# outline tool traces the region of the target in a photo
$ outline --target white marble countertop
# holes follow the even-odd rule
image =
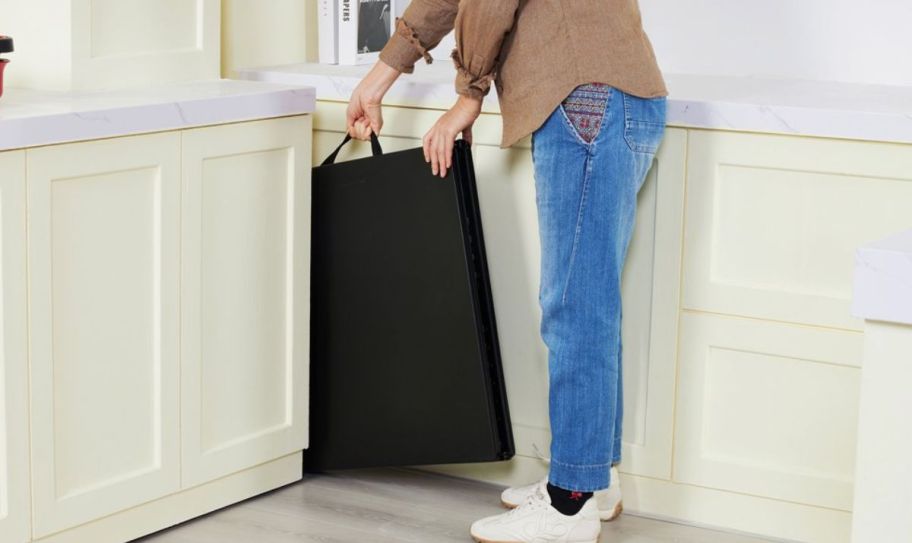
[[[866,244],[857,249],[855,255],[854,288],[851,314],[856,317],[912,325],[912,230],[906,230],[883,239]]]
[[[912,87],[866,85],[816,81],[747,77],[724,77],[678,74],[664,74],[669,91],[667,120],[669,125],[691,127],[912,143]],[[336,66],[310,63],[242,70],[237,76],[243,79],[313,86],[319,100],[347,101],[354,87],[371,66]],[[451,63],[439,60],[430,65],[418,61],[414,73],[401,76],[385,98],[387,104],[429,108],[447,108],[456,100],[453,84],[454,72]],[[494,91],[487,96],[482,111],[499,112]]]
[[[0,150],[4,150],[133,134],[307,113],[313,112],[315,105],[315,89],[301,86],[230,80],[210,80],[139,89],[76,93],[53,92],[8,88],[0,99]]]

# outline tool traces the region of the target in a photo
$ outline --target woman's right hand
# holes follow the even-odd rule
[[[353,92],[347,109],[346,120],[348,133],[355,139],[366,140],[370,138],[371,133],[379,134],[383,124],[381,106],[384,95],[400,75],[399,71],[378,60],[371,70],[359,83]]]

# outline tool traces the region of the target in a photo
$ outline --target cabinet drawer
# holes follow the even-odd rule
[[[861,320],[850,316],[851,283],[855,249],[861,244],[909,227],[912,222],[912,146],[893,144],[783,136],[691,130],[688,152],[683,299],[685,308],[857,330],[861,330]]]
[[[678,391],[676,413],[674,481],[842,510],[851,510],[863,333],[685,311],[681,316]]]

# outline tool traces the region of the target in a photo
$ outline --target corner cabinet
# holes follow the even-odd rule
[[[30,149],[0,156],[0,203],[3,212],[2,281],[4,337],[0,381],[0,430],[6,426],[0,483],[0,541],[28,541],[28,489],[32,496],[32,541],[114,543],[131,540],[301,478],[301,450],[307,447],[308,423],[311,117],[297,116]],[[26,359],[25,239],[28,243],[28,340],[30,364]],[[31,483],[27,481],[29,425],[31,440]],[[30,410],[24,406],[30,378]]]
[[[309,331],[310,207],[310,116],[189,130],[184,133],[183,159],[182,376],[183,484],[191,486],[307,447]]]
[[[25,152],[0,152],[0,339],[0,444],[0,541],[7,543],[25,543],[30,535],[28,435],[28,398],[26,307]]]

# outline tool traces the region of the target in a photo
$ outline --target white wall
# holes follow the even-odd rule
[[[645,29],[655,49],[662,70],[667,73],[780,77],[879,84],[912,85],[912,21],[912,0],[754,0],[639,0]],[[445,61],[455,44],[452,34],[439,45],[433,57]],[[403,0],[399,7],[400,14],[407,5]]]
[[[724,75],[751,75],[881,84],[912,85],[912,34],[908,30],[912,25],[912,0],[686,0],[639,0],[645,27],[664,72]]]
[[[779,77],[894,85],[912,85],[912,33],[906,30],[912,26],[912,0],[735,0],[639,0],[645,28],[654,46],[662,70],[667,73]],[[432,54],[437,62],[450,62],[448,56],[455,43],[451,33]],[[315,25],[307,25],[308,32],[314,40],[309,58],[315,58]],[[400,0],[396,10],[400,16],[408,4],[407,0]],[[230,3],[255,3],[250,0],[225,0]]]

